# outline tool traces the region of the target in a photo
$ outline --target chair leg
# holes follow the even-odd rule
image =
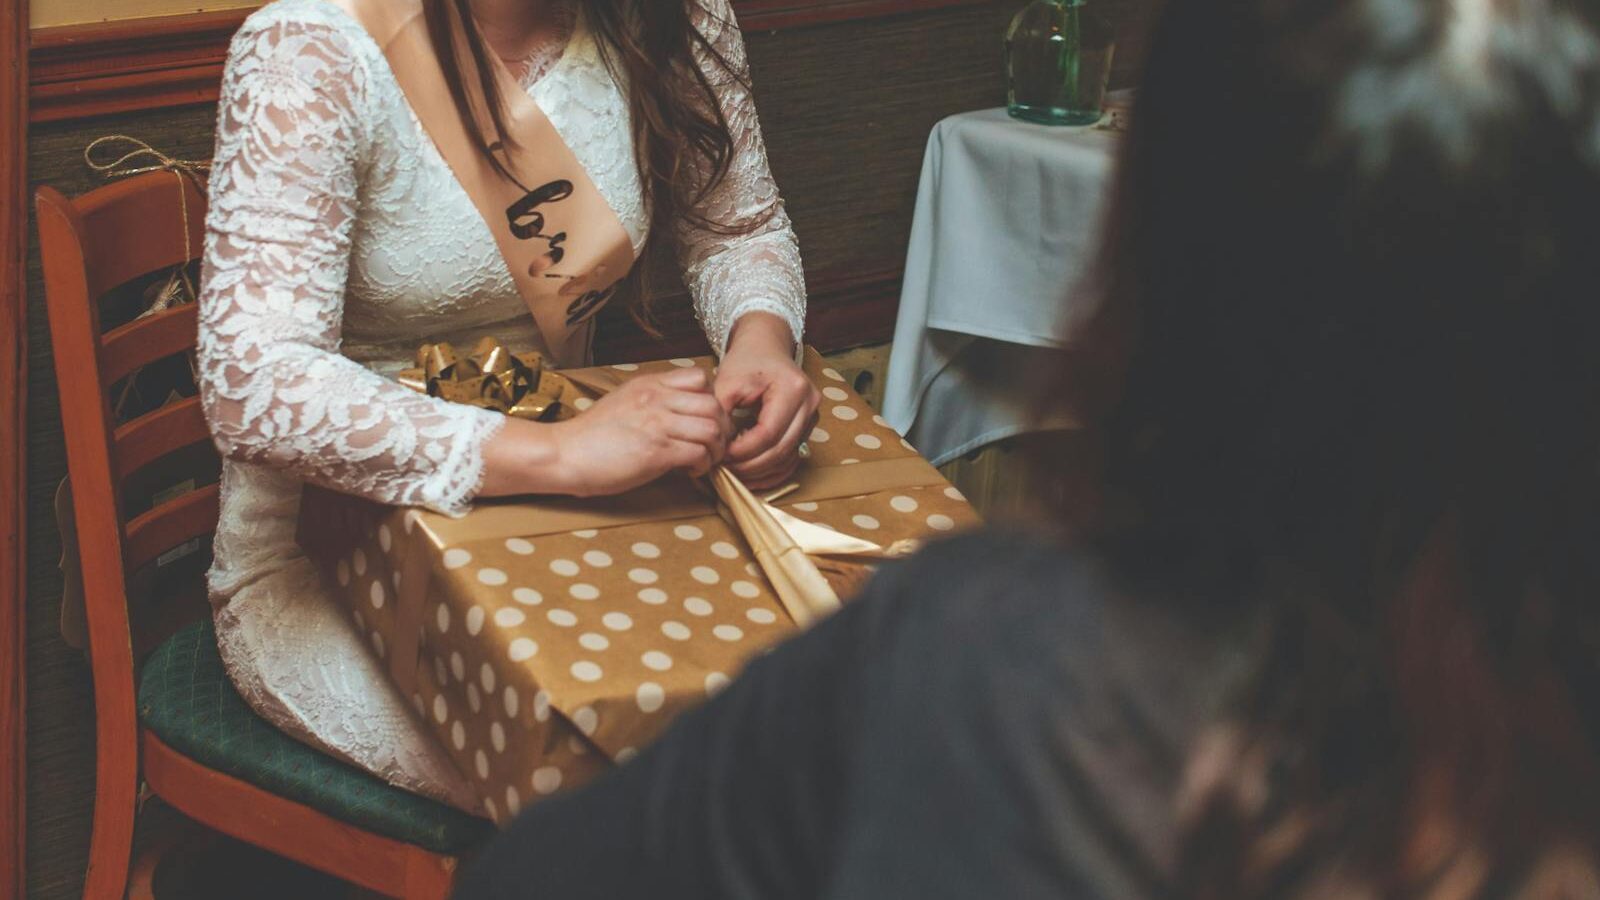
[[[119,746],[130,747],[125,753],[107,752],[108,742],[99,741],[97,758],[94,815],[83,900],[123,900],[127,889],[137,803],[138,761],[135,742],[131,737]]]
[[[457,860],[453,858],[440,856],[417,848],[406,859],[406,900],[447,900],[452,890]]]
[[[158,900],[155,891],[156,874],[166,865],[193,865],[196,858],[202,858],[220,845],[220,833],[191,822],[182,821],[163,834],[153,839],[131,863],[125,900]]]

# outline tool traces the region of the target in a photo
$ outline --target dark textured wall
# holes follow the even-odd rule
[[[903,256],[926,135],[936,121],[951,113],[999,105],[1003,100],[1001,37],[1007,19],[1022,4],[1014,1],[748,36],[754,77],[774,170],[787,197],[809,269],[836,269],[892,263]],[[93,785],[93,718],[88,673],[82,656],[62,643],[58,629],[60,582],[52,496],[65,471],[51,357],[35,248],[29,270],[28,625],[29,898],[60,900],[79,895],[86,854]],[[37,127],[30,140],[29,166],[32,179],[76,195],[96,184],[80,160],[83,146],[96,136],[112,133],[132,134],[177,157],[210,155],[213,111],[205,107]],[[1132,23],[1149,0],[1120,0],[1118,12]]]

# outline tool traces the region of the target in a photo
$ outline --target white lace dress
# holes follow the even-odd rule
[[[200,307],[199,358],[202,396],[224,464],[221,514],[210,581],[221,653],[235,684],[253,708],[282,729],[401,786],[472,811],[478,800],[395,688],[293,539],[303,481],[385,502],[459,514],[479,488],[484,446],[500,423],[498,415],[413,394],[386,377],[410,362],[419,341],[440,338],[467,346],[486,333],[537,348],[539,335],[484,222],[416,120],[377,45],[357,23],[325,0],[278,0],[250,17],[233,41],[222,86]],[[676,236],[696,309],[712,345],[721,350],[737,317],[754,309],[776,313],[800,335],[805,304],[798,249],[769,170],[752,99],[738,81],[718,72],[713,79],[737,146],[730,173],[706,208],[714,222],[762,224],[737,238],[683,227]],[[628,230],[637,254],[649,228],[632,152],[626,93],[604,66],[594,39],[577,19],[558,43],[529,62],[525,83]],[[702,0],[695,22],[729,61],[742,68],[745,52],[727,0]]]

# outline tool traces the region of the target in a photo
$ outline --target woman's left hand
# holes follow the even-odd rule
[[[739,317],[718,370],[712,391],[728,412],[743,408],[758,408],[756,422],[730,442],[723,463],[750,487],[759,490],[780,485],[793,474],[800,461],[799,448],[813,427],[821,396],[795,362],[793,338],[788,324],[774,314],[754,312]]]

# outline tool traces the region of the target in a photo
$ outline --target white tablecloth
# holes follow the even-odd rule
[[[1097,251],[1119,134],[1091,128],[1048,127],[1019,122],[1000,109],[960,114],[938,123],[930,137],[924,161],[884,402],[884,418],[937,465],[987,444],[1031,429],[1070,427],[1062,418],[1035,423],[1027,406],[1029,380],[1049,365],[1075,319],[1093,306],[1093,299],[1077,287]]]

